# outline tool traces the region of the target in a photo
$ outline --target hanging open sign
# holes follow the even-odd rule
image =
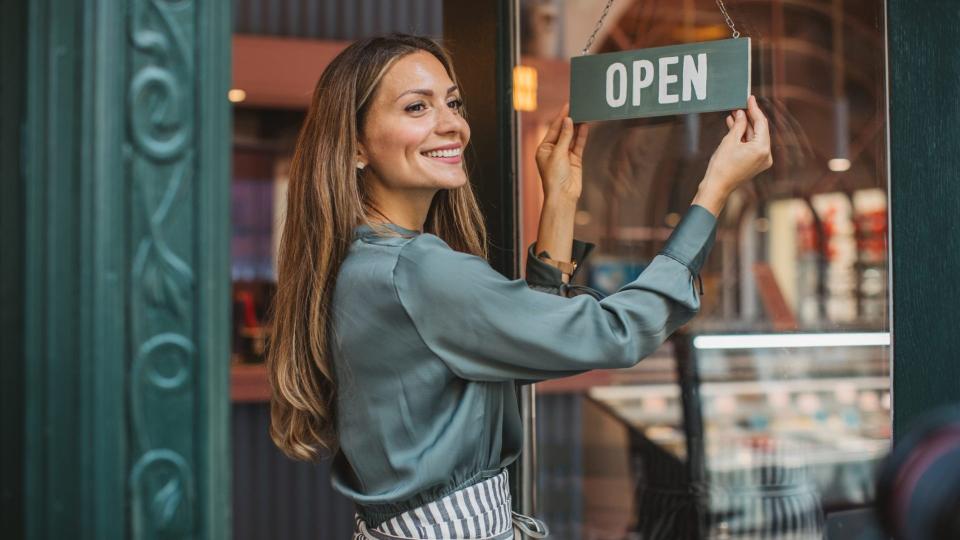
[[[729,110],[746,107],[751,84],[750,38],[739,38],[576,57],[571,60],[570,115],[575,122],[622,119]]]

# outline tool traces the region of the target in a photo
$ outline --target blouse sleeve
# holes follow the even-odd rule
[[[564,296],[564,284],[562,280],[562,274],[560,270],[538,258],[535,251],[537,243],[533,243],[528,247],[526,261],[526,282],[530,288],[544,292]],[[583,266],[585,261],[593,250],[595,246],[591,243],[574,240],[572,248],[572,260],[578,264],[568,280],[572,282]]]
[[[597,368],[620,368],[632,366],[657,349],[669,335],[692,318],[701,307],[694,281],[715,239],[716,219],[706,209],[692,205],[661,251],[637,279],[600,301],[586,295],[568,298],[531,289],[524,280],[510,280],[493,270],[484,259],[452,250],[439,237],[422,234],[402,247],[393,275],[398,298],[426,346],[459,377],[478,381],[537,380],[562,377]]]

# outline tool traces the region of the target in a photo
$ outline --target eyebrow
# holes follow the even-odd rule
[[[408,94],[418,94],[430,97],[434,95],[433,91],[429,89],[412,89],[401,93],[395,101],[399,99]],[[446,95],[448,95],[458,89],[458,85],[453,85],[447,89]]]

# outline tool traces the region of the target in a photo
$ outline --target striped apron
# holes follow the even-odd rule
[[[512,511],[507,469],[504,469],[500,474],[452,493],[442,498],[405,512],[373,528],[369,528],[359,516],[355,517],[356,524],[353,540],[437,539],[458,540],[513,540],[516,534],[524,533],[531,538],[544,538],[549,534],[546,526],[539,520]]]

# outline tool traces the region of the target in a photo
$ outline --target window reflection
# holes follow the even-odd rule
[[[701,315],[654,356],[629,369],[538,386],[538,511],[562,538],[820,538],[832,513],[869,504],[873,497],[873,468],[890,439],[889,317],[885,127],[883,4],[880,0],[730,0],[726,3],[739,31],[753,39],[753,90],[771,120],[775,167],[735,193],[722,216],[716,245],[703,272],[705,291]],[[579,280],[610,293],[635,277],[660,249],[694,196],[711,153],[725,132],[723,112],[603,123],[593,126],[585,157],[584,191],[576,221],[578,238],[598,243],[598,249]],[[606,0],[532,1],[522,2],[522,64],[538,70],[537,110],[521,113],[524,241],[534,241],[541,195],[532,153],[547,124],[567,99],[570,56],[579,54]],[[655,1],[616,1],[592,51],[604,52],[726,38],[731,35],[713,0]]]

